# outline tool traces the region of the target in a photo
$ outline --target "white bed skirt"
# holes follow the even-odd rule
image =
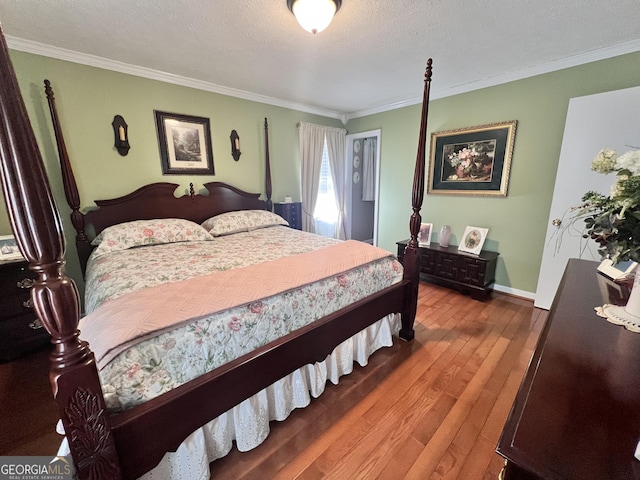
[[[363,366],[367,365],[369,356],[378,349],[392,345],[392,335],[398,333],[400,326],[400,314],[391,314],[378,321],[339,345],[330,353],[325,361],[304,366],[272,384],[190,434],[175,451],[167,453],[155,468],[140,478],[146,480],[177,480],[210,479],[209,463],[228,454],[232,448],[234,439],[239,451],[248,451],[260,445],[269,435],[269,422],[273,420],[284,421],[294,409],[308,407],[312,396],[317,399],[324,391],[327,380],[337,385],[341,376],[352,372],[354,361]],[[69,455],[69,448],[65,437],[57,455]],[[61,429],[61,422],[58,422],[58,433],[65,434]]]

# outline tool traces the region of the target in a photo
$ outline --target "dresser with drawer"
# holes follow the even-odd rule
[[[48,344],[50,337],[35,313],[30,296],[30,290],[37,275],[28,269],[28,264],[25,260],[15,262],[0,262],[0,362],[8,361]]]
[[[274,212],[282,217],[289,222],[290,227],[298,230],[302,229],[302,202],[289,202],[287,203],[274,203]]]
[[[422,245],[418,247],[421,257],[421,279],[434,283],[441,284],[458,290],[464,293],[469,293],[475,299],[484,300],[491,294],[495,280],[495,273],[499,252],[482,251],[477,255],[459,251],[457,246],[440,247],[438,243],[431,243],[427,245]],[[398,247],[397,254],[398,258],[402,263],[408,240],[397,242]]]

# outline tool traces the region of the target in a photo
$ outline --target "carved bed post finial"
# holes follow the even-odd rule
[[[91,248],[89,241],[85,233],[85,226],[84,217],[80,211],[80,197],[62,133],[59,121],[56,107],[54,94],[49,80],[45,79],[44,83],[55,135],[62,175],[64,191],[67,202],[72,210],[71,217],[72,224],[76,231],[76,244],[81,262],[81,271],[84,273],[86,269],[86,259],[88,258]]]
[[[428,58],[426,67],[421,120],[418,145],[418,149],[415,166],[412,194],[412,214],[410,218],[410,238],[406,248],[403,261],[404,267],[404,278],[411,281],[410,290],[410,296],[412,300],[407,306],[406,310],[403,314],[402,327],[399,335],[406,340],[411,340],[414,336],[413,323],[417,309],[417,302],[420,272],[420,253],[418,247],[418,236],[421,220],[420,210],[423,202],[424,192],[427,126],[430,88],[432,71],[432,59]]]
[[[195,192],[193,183],[190,183],[189,194],[189,195],[192,201],[193,200],[195,199]]]
[[[270,166],[269,139],[268,141],[268,124],[267,119],[265,116],[264,123],[265,149],[266,164],[265,167],[265,189],[267,208],[268,211],[272,211],[273,204],[271,199],[272,195],[272,186]]]
[[[79,294],[74,282],[63,273],[65,245],[61,220],[46,175],[44,166],[18,85],[4,36],[0,27],[0,168],[3,194],[8,208],[11,225],[20,250],[38,276],[30,292],[36,313],[51,336],[56,349],[51,356],[50,381],[71,446],[73,458],[80,479],[91,478],[90,467],[99,461],[106,466],[111,478],[120,478],[118,461],[107,417],[93,355],[85,342],[80,341],[78,327],[80,312]],[[80,426],[70,422],[69,409],[73,410],[74,398],[79,383],[95,397],[93,416],[80,418]],[[87,458],[78,455],[78,441],[91,451],[89,465],[79,462]],[[101,439],[89,438],[81,432],[92,430],[96,426],[102,427]],[[65,182],[65,192],[69,185]]]

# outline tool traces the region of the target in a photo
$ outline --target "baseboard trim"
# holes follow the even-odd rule
[[[496,291],[510,295],[530,300],[535,300],[535,293],[530,292],[500,285],[495,284],[493,288]]]

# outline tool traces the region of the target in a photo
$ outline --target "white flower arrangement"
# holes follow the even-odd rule
[[[579,207],[576,218],[581,218],[585,221],[587,230],[584,236],[593,239],[601,245],[599,252],[605,258],[609,258],[614,263],[631,260],[640,263],[640,150],[629,151],[621,155],[612,149],[603,149],[596,156],[592,162],[591,170],[604,174],[616,172],[616,180],[613,185],[609,197],[593,191],[587,192],[582,198],[584,204]]]

